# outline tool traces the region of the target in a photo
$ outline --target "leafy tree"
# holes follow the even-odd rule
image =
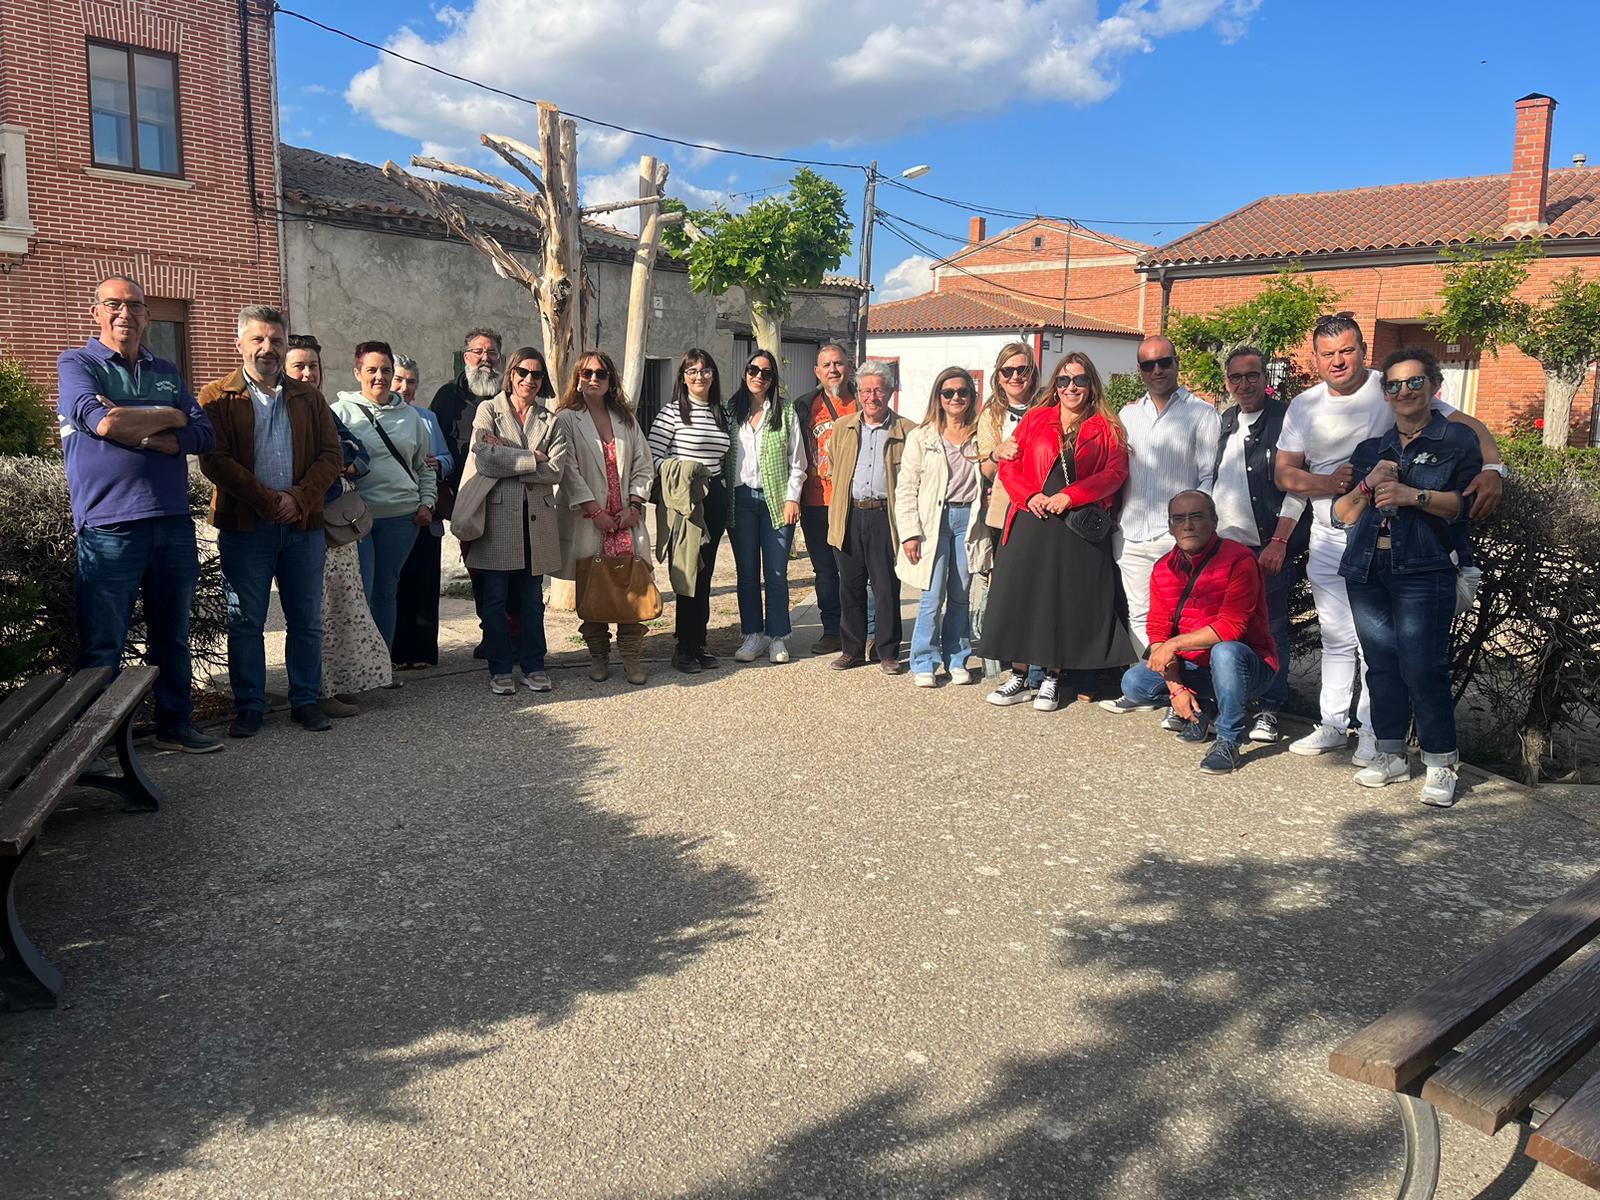
[[[1272,281],[1255,296],[1238,304],[1218,307],[1203,314],[1176,314],[1170,320],[1167,332],[1181,356],[1183,380],[1193,391],[1216,396],[1225,395],[1225,365],[1228,354],[1241,344],[1253,344],[1265,354],[1268,364],[1290,370],[1292,352],[1304,342],[1319,316],[1337,304],[1338,294],[1325,285],[1304,277],[1299,267],[1281,269]]]
[[[846,197],[842,188],[805,167],[793,176],[788,195],[764,198],[740,214],[722,208],[691,213],[679,202],[668,200],[667,209],[687,212],[685,223],[665,229],[662,243],[676,255],[687,259],[691,284],[694,290],[720,296],[733,286],[741,287],[748,299],[757,344],[776,355],[781,354],[782,324],[790,310],[788,295],[794,288],[818,286],[828,272],[836,269],[849,249],[853,226],[846,213]]]
[[[7,355],[0,355],[0,455],[38,455],[50,448],[53,424],[48,406],[48,396],[45,390],[29,378],[20,359]]]
[[[1111,376],[1107,385],[1108,400],[1115,411],[1119,411],[1128,405],[1141,399],[1146,390],[1141,378],[1137,373],[1116,373]]]
[[[1572,403],[1592,364],[1600,355],[1600,281],[1585,279],[1578,267],[1557,279],[1538,303],[1521,299],[1517,294],[1530,276],[1530,263],[1544,253],[1539,242],[1525,242],[1497,253],[1486,239],[1480,237],[1445,255],[1443,310],[1426,316],[1429,327],[1445,341],[1471,340],[1497,356],[1501,345],[1510,345],[1539,362],[1544,374],[1543,441],[1550,448],[1564,447],[1570,440]]]

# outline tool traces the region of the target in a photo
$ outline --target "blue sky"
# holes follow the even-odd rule
[[[1069,215],[1107,231],[1159,244],[1263,195],[1507,171],[1516,97],[1538,90],[1558,99],[1551,161],[1564,166],[1580,150],[1600,165],[1600,75],[1592,67],[1600,10],[1591,0],[1540,3],[1537,37],[1508,31],[1509,15],[1535,9],[1481,0],[1358,0],[1338,6],[1294,0],[1145,0],[1117,6],[1088,0],[903,0],[892,6],[831,0],[456,0],[455,6],[416,0],[288,0],[289,8],[477,79],[618,124],[745,150],[861,164],[876,159],[885,175],[922,162],[933,167],[914,187],[995,208]],[[420,150],[488,167],[475,131],[526,132],[533,110],[407,67],[283,14],[278,17],[280,99],[284,140],[369,161],[405,160]],[[673,165],[673,190],[695,205],[782,186],[793,166],[693,151],[583,125],[580,171],[590,203],[630,195],[637,156],[655,152]],[[938,232],[911,231],[929,250],[948,254],[966,234],[967,211],[880,185],[879,208]],[[924,288],[918,250],[881,226],[874,243],[874,279],[891,295]],[[851,218],[859,222],[863,172],[825,169],[851,196]],[[1013,222],[989,217],[990,233]]]

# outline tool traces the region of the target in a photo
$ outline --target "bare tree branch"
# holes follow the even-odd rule
[[[534,166],[544,170],[542,156],[531,147],[517,140],[496,135],[485,134],[480,136],[480,143],[492,150],[527,179],[546,206],[545,221],[549,221],[552,215],[548,210],[549,198],[545,182],[535,173]],[[519,155],[525,156],[528,162],[524,161]]]
[[[583,207],[580,211],[580,215],[586,217],[619,210],[659,204],[660,196],[650,196]]]
[[[436,216],[453,232],[490,258],[499,273],[526,286],[537,296],[539,290],[539,277],[520,262],[493,237],[479,228],[443,195],[442,186],[435,182],[416,178],[391,161],[384,165],[384,175],[419,197]]]
[[[412,156],[411,163],[412,167],[456,175],[490,187],[504,194],[520,209],[525,209],[532,218],[542,223],[544,216],[543,205],[539,198],[496,177],[470,167],[425,156]]]

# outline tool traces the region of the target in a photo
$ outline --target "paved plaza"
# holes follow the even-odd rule
[[[52,818],[19,887],[19,905],[69,983],[62,1009],[0,1016],[0,1178],[15,1197],[690,1197],[705,1200],[805,1197],[1390,1198],[1401,1167],[1400,1133],[1387,1097],[1327,1075],[1330,1046],[1595,869],[1600,831],[1581,807],[1472,772],[1455,811],[1427,810],[1410,790],[1355,788],[1348,764],[1255,747],[1233,779],[1201,777],[1196,757],[1143,714],[1120,718],[1076,704],[1054,715],[984,705],[979,687],[922,691],[868,669],[835,674],[818,658],[681,676],[657,660],[650,687],[589,683],[572,648],[571,614],[550,614],[556,692],[495,698],[468,654],[470,604],[449,601],[445,664],[373,699],[367,714],[313,737],[274,715],[262,736],[203,759],[151,754],[169,803],[155,816],[127,816],[87,791]],[[1576,1200],[1586,1190],[1514,1153],[1515,1130],[1489,1142],[1447,1121],[1441,1198]]]

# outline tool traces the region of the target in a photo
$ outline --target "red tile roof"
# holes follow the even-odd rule
[[[1069,311],[1064,326],[1061,305],[1018,297],[975,293],[967,290],[947,290],[871,306],[869,331],[874,334],[1018,330],[1049,328],[1082,333],[1143,338],[1142,331]]]
[[[1496,175],[1364,188],[1352,190],[1266,197],[1162,246],[1140,260],[1147,264],[1203,263],[1418,247],[1440,247],[1461,243],[1482,232],[1497,234],[1507,218],[1511,175]],[[1600,237],[1600,167],[1573,167],[1549,171],[1546,239]]]
[[[1046,228],[1059,232],[1067,232],[1072,240],[1098,242],[1115,251],[1134,254],[1154,249],[1149,244],[1132,240],[1081,225],[1069,226],[1064,222],[1050,218],[1036,217],[987,237],[981,242],[966,245],[934,263],[933,269],[948,265],[972,253],[1001,246],[1039,228]],[[1060,265],[1059,254],[1053,254],[1049,261],[1050,266]]]

